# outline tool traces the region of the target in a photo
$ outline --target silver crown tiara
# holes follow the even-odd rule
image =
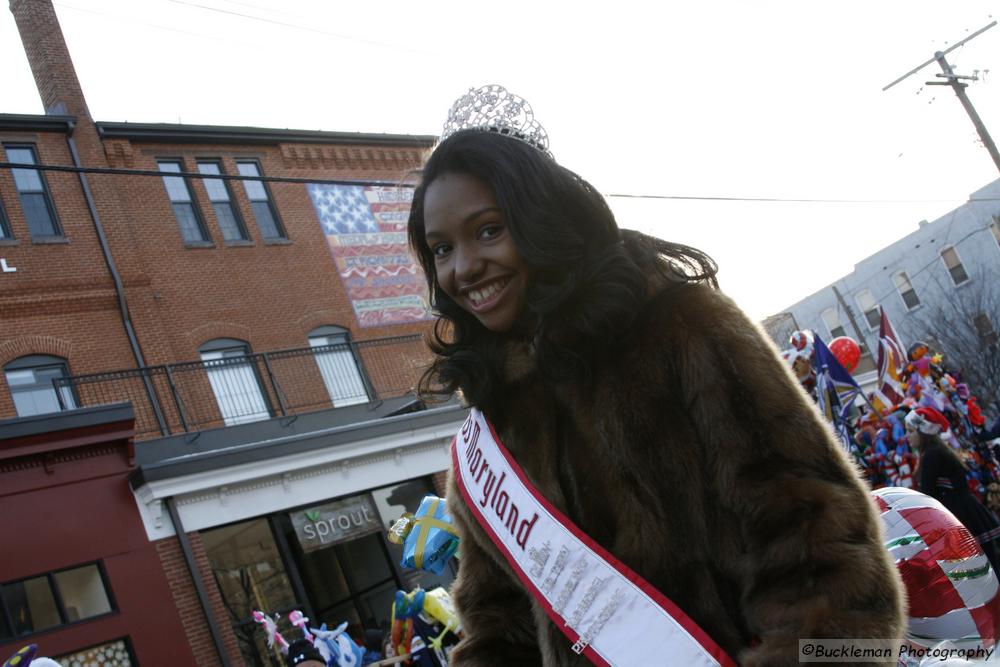
[[[445,122],[440,140],[443,141],[453,134],[462,130],[473,129],[496,132],[519,140],[540,150],[551,157],[547,132],[534,117],[533,111],[529,103],[521,97],[510,92],[500,85],[487,85],[477,88],[472,88],[454,103]]]

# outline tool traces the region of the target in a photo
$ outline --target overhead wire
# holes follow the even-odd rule
[[[311,177],[259,176],[247,176],[240,174],[203,174],[199,172],[166,172],[155,170],[106,167],[79,167],[68,165],[39,164],[0,162],[0,168],[35,170],[58,172],[81,173],[152,177],[180,177],[198,179],[216,179],[221,180],[330,185],[364,185],[382,187],[416,187],[404,180],[352,179],[332,179]],[[610,193],[602,195],[608,198],[621,198],[651,200],[667,200],[778,203],[851,204],[898,204],[979,202],[1000,201],[1000,197],[925,199],[865,199],[754,197],[730,196],[679,195],[628,193]]]
[[[336,33],[318,28],[291,23],[221,8],[184,0],[167,0],[171,3],[218,13],[240,17],[246,19],[333,37],[344,40],[353,41],[371,46],[376,46],[420,55],[431,56],[438,55],[428,51],[392,43],[373,40],[341,33]]]

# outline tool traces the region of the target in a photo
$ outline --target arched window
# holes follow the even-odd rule
[[[17,359],[7,364],[4,368],[6,379],[18,417],[58,412],[62,409],[73,409],[78,406],[72,389],[67,386],[60,387],[58,392],[52,380],[70,376],[67,360],[60,357],[44,355],[29,355]],[[60,407],[60,397],[63,403]]]
[[[368,402],[370,398],[359,361],[350,342],[350,334],[346,329],[330,325],[318,327],[309,333],[309,344],[314,350],[314,355],[332,403],[336,407]]]
[[[234,339],[222,338],[211,340],[202,345],[199,350],[211,386],[226,426],[257,421],[270,418],[271,413],[263,391],[256,367],[249,355],[251,350],[246,342]]]

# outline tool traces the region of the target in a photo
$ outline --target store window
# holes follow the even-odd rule
[[[226,426],[252,422],[270,418],[271,415],[256,368],[251,359],[249,346],[243,341],[232,339],[214,339],[202,345],[199,352],[221,414]]]
[[[349,332],[341,327],[325,326],[313,330],[309,335],[308,340],[332,403],[336,407],[368,402],[370,399],[361,370],[361,366],[350,343]]]
[[[893,276],[893,278],[896,287],[907,309],[911,310],[920,305],[920,301],[908,276],[905,272],[900,272]]]
[[[869,289],[864,289],[856,294],[855,298],[865,318],[870,329],[875,330],[879,329],[881,320],[878,305]]]
[[[110,613],[114,608],[103,572],[97,563],[84,565],[52,572],[0,585],[0,641],[45,630]]]
[[[950,247],[941,251],[941,256],[948,270],[952,280],[955,286],[965,283],[969,278],[959,257],[954,247]]]
[[[292,553],[316,618],[331,627],[347,621],[349,634],[362,641],[366,630],[389,631],[392,605],[396,591],[402,587],[402,581],[391,559],[380,516],[370,495],[360,494],[291,512],[282,518]]]
[[[29,355],[10,362],[4,368],[6,381],[18,416],[22,417],[57,412],[63,409],[73,409],[77,407],[77,402],[71,387],[61,386],[57,389],[54,380],[69,377],[68,363],[63,358],[45,355]]]
[[[126,638],[105,643],[74,652],[53,657],[54,660],[64,667],[134,667],[137,663]]]
[[[845,329],[843,327],[836,309],[828,308],[821,313],[821,317],[826,325],[831,337],[831,339],[846,335]]]
[[[63,236],[59,226],[53,201],[43,174],[37,169],[16,168],[11,171],[21,204],[23,213],[32,238],[48,238]],[[9,163],[38,164],[34,146],[19,146],[9,145],[5,147]]]
[[[268,189],[263,181],[253,180],[244,180],[243,183],[246,195],[250,202],[262,239],[286,239],[287,237]],[[244,176],[261,176],[259,164],[255,161],[238,161],[237,166],[239,173]]]
[[[281,667],[285,663],[277,650],[268,648],[264,634],[251,615],[254,610],[261,610],[273,617],[277,614],[282,615],[280,630],[285,637],[297,636],[285,622],[289,611],[303,607],[296,599],[281,555],[267,519],[260,518],[249,521],[201,532],[201,536],[214,578],[218,587],[242,653],[247,665]]]
[[[193,198],[189,183],[186,178],[178,176],[165,176],[162,179],[181,232],[183,240],[188,243],[203,243],[209,241],[209,236],[203,222],[199,211]],[[183,170],[181,161],[160,160],[157,164],[160,172],[169,173],[181,173]]]
[[[228,184],[224,179],[206,178],[202,180],[209,199],[211,203],[220,229],[225,241],[235,241],[248,240],[248,236],[241,217],[233,203]],[[221,165],[216,161],[199,161],[197,165],[200,174],[217,176],[222,174]]]

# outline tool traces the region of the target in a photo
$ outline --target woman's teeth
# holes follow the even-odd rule
[[[478,290],[474,290],[470,291],[469,296],[474,305],[479,306],[486,302],[506,286],[507,280],[502,280],[490,284],[483,288]]]

